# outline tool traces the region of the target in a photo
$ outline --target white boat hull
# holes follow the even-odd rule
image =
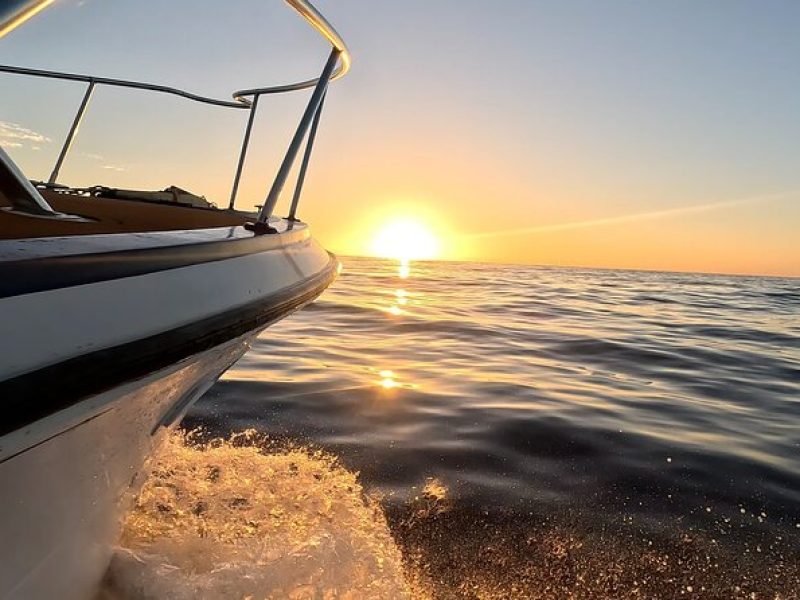
[[[0,564],[0,586],[6,598],[23,600],[57,598],[87,599],[91,597],[107,566],[122,515],[129,505],[139,468],[161,437],[189,405],[207,389],[247,348],[246,338],[237,340],[186,360],[184,364],[154,374],[145,380],[122,386],[85,401],[86,405],[105,406],[103,412],[15,457],[0,464],[0,507],[0,530],[5,546],[14,548],[14,553],[6,552]],[[176,405],[184,407],[179,413],[171,411]]]
[[[74,281],[35,280],[33,284],[52,288],[18,294],[9,282],[0,292],[0,334],[4,340],[20,340],[15,348],[7,347],[0,369],[0,409],[6,411],[0,429],[0,537],[4,546],[0,569],[0,599],[90,598],[95,593],[108,564],[122,516],[137,489],[136,479],[147,455],[182,414],[247,348],[250,341],[263,329],[314,299],[334,279],[337,262],[303,231],[293,231],[260,240],[242,234],[197,244],[163,246],[163,239],[145,249],[146,264],[140,260],[141,249],[117,251],[112,255],[95,244],[85,257],[101,277],[63,261],[63,248],[27,248],[30,262],[20,265],[22,274],[52,268],[48,252],[52,251],[72,274],[54,270],[56,277],[72,277]],[[0,246],[0,258],[12,259],[15,249]],[[108,276],[106,262],[113,269],[125,269]]]

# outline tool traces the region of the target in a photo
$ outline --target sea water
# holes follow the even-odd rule
[[[147,464],[150,476],[127,520],[105,586],[110,598],[800,598],[800,279],[429,262],[400,265],[391,261],[345,258],[343,275],[316,303],[262,333],[252,349],[187,415],[181,428]]]

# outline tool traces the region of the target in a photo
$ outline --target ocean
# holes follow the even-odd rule
[[[800,598],[800,283],[798,279],[446,262],[411,262],[344,257],[341,277],[316,303],[264,331],[250,351],[189,411],[181,427],[149,465],[152,473],[128,519],[110,577],[118,594],[145,598]]]

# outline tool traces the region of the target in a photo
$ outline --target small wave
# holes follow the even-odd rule
[[[647,347],[643,344],[631,341],[607,339],[596,337],[560,335],[561,340],[552,342],[548,348],[549,354],[555,358],[568,358],[572,361],[584,364],[590,361],[612,368],[621,366],[632,370],[638,365],[651,370],[667,368],[693,370],[696,365],[692,360],[666,347],[657,349]]]
[[[649,303],[668,304],[680,304],[679,300],[665,296],[645,295],[640,295],[638,296],[634,296],[631,300],[631,304],[645,304]]]
[[[685,331],[690,334],[700,338],[714,338],[724,340],[730,340],[752,342],[767,344],[779,344],[787,348],[800,348],[800,338],[791,334],[754,328],[700,325],[696,326],[686,326]]]
[[[365,306],[352,303],[344,303],[326,299],[324,300],[319,300],[310,304],[303,309],[303,312],[310,313],[318,312],[325,313],[337,313],[341,312],[350,315],[372,315],[379,316],[384,314],[384,311],[376,307]]]

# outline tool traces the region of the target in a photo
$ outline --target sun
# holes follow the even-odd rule
[[[402,218],[391,221],[379,229],[371,244],[371,252],[374,256],[402,260],[400,261],[434,259],[438,257],[440,250],[440,242],[436,235],[424,224],[412,218]]]

